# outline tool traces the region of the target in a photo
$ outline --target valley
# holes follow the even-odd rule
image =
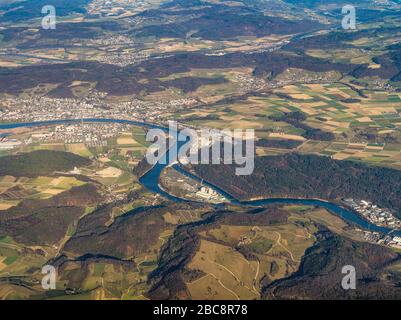
[[[401,160],[400,1],[234,0],[84,0],[62,1],[13,0],[0,2],[0,299],[63,300],[177,300],[400,299],[400,276]],[[248,175],[237,175],[235,164],[213,164],[147,163],[146,155],[152,142],[146,137],[152,129],[166,131],[170,121],[177,121],[179,131],[226,130],[254,130],[253,171]],[[344,264],[357,267],[357,289],[346,291],[340,287]],[[356,5],[357,29],[342,29],[342,6]],[[57,273],[55,290],[44,290],[41,271],[44,265],[53,265]],[[56,29],[42,28],[43,5],[56,7]]]

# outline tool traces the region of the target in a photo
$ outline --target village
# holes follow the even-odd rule
[[[98,123],[86,123],[82,122],[67,124],[56,125],[53,130],[46,130],[43,132],[34,133],[27,139],[23,141],[26,145],[37,142],[42,143],[55,143],[60,142],[66,144],[84,143],[88,147],[107,146],[108,140],[117,137],[122,132],[130,130],[130,126],[123,124],[114,124],[106,123],[108,124]]]
[[[27,122],[57,120],[95,118],[108,118],[134,120],[139,121],[158,122],[166,112],[173,112],[185,108],[190,107],[198,103],[197,99],[189,98],[175,99],[159,101],[145,101],[134,98],[130,100],[111,104],[106,102],[107,93],[93,90],[89,97],[79,99],[73,98],[28,97],[26,98],[9,98],[3,99],[0,103],[0,122]]]
[[[358,228],[354,230],[366,241],[372,243],[383,245],[393,248],[397,249],[401,249],[401,237],[400,235],[396,235],[388,234],[384,235],[378,232],[374,231],[363,230]]]
[[[380,208],[376,205],[368,201],[364,200],[344,199],[344,203],[362,216],[370,222],[376,225],[393,229],[400,229],[401,225],[401,221],[392,214],[390,210],[386,209]]]
[[[343,199],[344,203],[355,211],[371,223],[377,226],[393,229],[389,233],[385,234],[377,231],[365,230],[358,228],[354,229],[365,241],[382,245],[398,249],[401,249],[401,237],[400,233],[401,225],[401,221],[396,217],[393,214],[390,210],[381,208],[371,202],[365,200]]]

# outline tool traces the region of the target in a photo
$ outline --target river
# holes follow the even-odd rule
[[[374,231],[386,234],[392,231],[392,234],[401,236],[401,231],[394,231],[391,229],[374,225],[369,222],[356,213],[333,203],[315,199],[274,198],[241,202],[234,198],[223,190],[218,187],[207,182],[206,180],[202,182],[226,197],[231,204],[242,206],[255,207],[264,206],[270,204],[288,204],[321,207],[338,216],[347,222],[367,230]],[[88,119],[82,119],[54,120],[35,122],[0,124],[0,129],[11,129],[25,127],[31,127],[80,122],[81,121],[88,123],[118,123],[167,130],[167,128],[154,124],[137,121],[121,119],[98,119],[90,118]],[[140,178],[140,182],[144,187],[153,192],[159,194],[168,199],[175,202],[192,202],[191,200],[187,200],[176,197],[166,192],[160,188],[159,183],[160,174],[167,165],[158,163]],[[174,165],[175,169],[188,176],[199,181],[200,178],[189,173],[180,168],[178,165]]]

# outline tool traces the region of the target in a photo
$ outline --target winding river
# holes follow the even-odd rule
[[[226,197],[231,204],[253,207],[258,207],[270,204],[290,204],[312,206],[324,208],[351,224],[355,225],[361,228],[386,234],[390,232],[395,235],[401,235],[401,231],[394,231],[388,228],[377,226],[370,223],[354,212],[346,209],[336,204],[316,199],[272,198],[242,202],[237,200],[220,188],[205,181],[202,182]],[[158,125],[137,121],[121,119],[100,119],[91,118],[85,119],[52,120],[36,122],[16,123],[0,124],[0,129],[11,129],[25,127],[32,127],[71,123],[76,123],[82,121],[89,123],[112,123],[127,124],[137,126],[167,130],[166,128]],[[192,201],[178,198],[166,192],[160,188],[159,183],[160,174],[167,165],[158,163],[140,178],[140,182],[144,187],[153,192],[159,194],[172,201],[177,202],[190,202]],[[177,165],[173,165],[175,169],[188,176],[199,181],[200,178],[185,171]],[[167,151],[167,158],[169,153]]]

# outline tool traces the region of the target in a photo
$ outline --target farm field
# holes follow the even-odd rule
[[[209,127],[219,129],[254,128],[258,139],[293,140],[305,142],[296,149],[301,153],[311,153],[332,157],[339,160],[351,160],[360,161],[374,165],[381,165],[401,169],[401,94],[368,90],[360,90],[357,86],[338,82],[339,83],[291,85],[273,90],[271,94],[264,96],[251,96],[237,102],[222,105],[216,104],[213,108],[207,107],[184,113],[178,116],[179,121],[200,127]],[[305,130],[283,121],[276,121],[272,118],[294,112],[302,112],[307,119],[302,122],[304,126],[333,134],[333,141],[322,141],[304,138]],[[289,151],[260,147],[256,148],[259,156],[277,154]]]
[[[85,182],[81,181],[74,177],[61,176],[59,177],[50,177],[42,176],[35,178],[20,177],[18,178],[10,176],[4,176],[0,178],[0,210],[5,210],[13,206],[15,206],[21,201],[25,199],[47,199],[75,187],[81,186],[85,184]]]
[[[232,300],[241,306],[241,300],[392,300],[401,298],[401,0],[225,0],[51,0],[0,0],[0,300]],[[158,130],[167,128],[176,120],[178,132],[186,128],[201,135],[197,147],[202,161],[152,163],[145,157],[149,150],[161,157],[161,150],[150,149],[163,139],[157,134],[152,142],[145,140]],[[213,141],[219,130],[232,130],[226,136],[244,140],[212,146],[203,129],[211,129]],[[56,269],[56,289],[42,287],[43,267],[50,265]],[[344,266],[355,266],[356,289],[343,291]],[[44,13],[44,5],[56,8],[56,28],[44,26],[54,21]],[[181,140],[177,147],[180,158],[189,144]],[[254,130],[255,140],[239,131]],[[170,161],[177,155],[175,148],[169,151]],[[215,152],[206,161],[208,148]]]
[[[289,218],[288,223],[271,226],[247,226],[221,225],[217,228],[213,228],[207,231],[200,232],[201,240],[200,245],[195,255],[187,266],[189,270],[202,271],[202,276],[186,284],[193,299],[260,299],[260,282],[265,281],[271,281],[289,276],[297,270],[306,249],[313,245],[315,239],[314,234],[317,230],[308,216],[309,212],[315,212],[310,208],[306,208],[307,214],[303,215],[297,215],[298,208],[293,208],[293,215]],[[304,221],[304,227],[300,227],[297,222]]]
[[[12,238],[8,237],[4,237],[0,239],[0,276],[9,275],[14,276],[23,274],[28,272],[30,268],[34,267],[38,268],[46,262],[46,256],[48,251],[52,252],[51,248],[36,247],[36,253],[33,249],[29,252],[24,251],[24,246],[14,242]]]

